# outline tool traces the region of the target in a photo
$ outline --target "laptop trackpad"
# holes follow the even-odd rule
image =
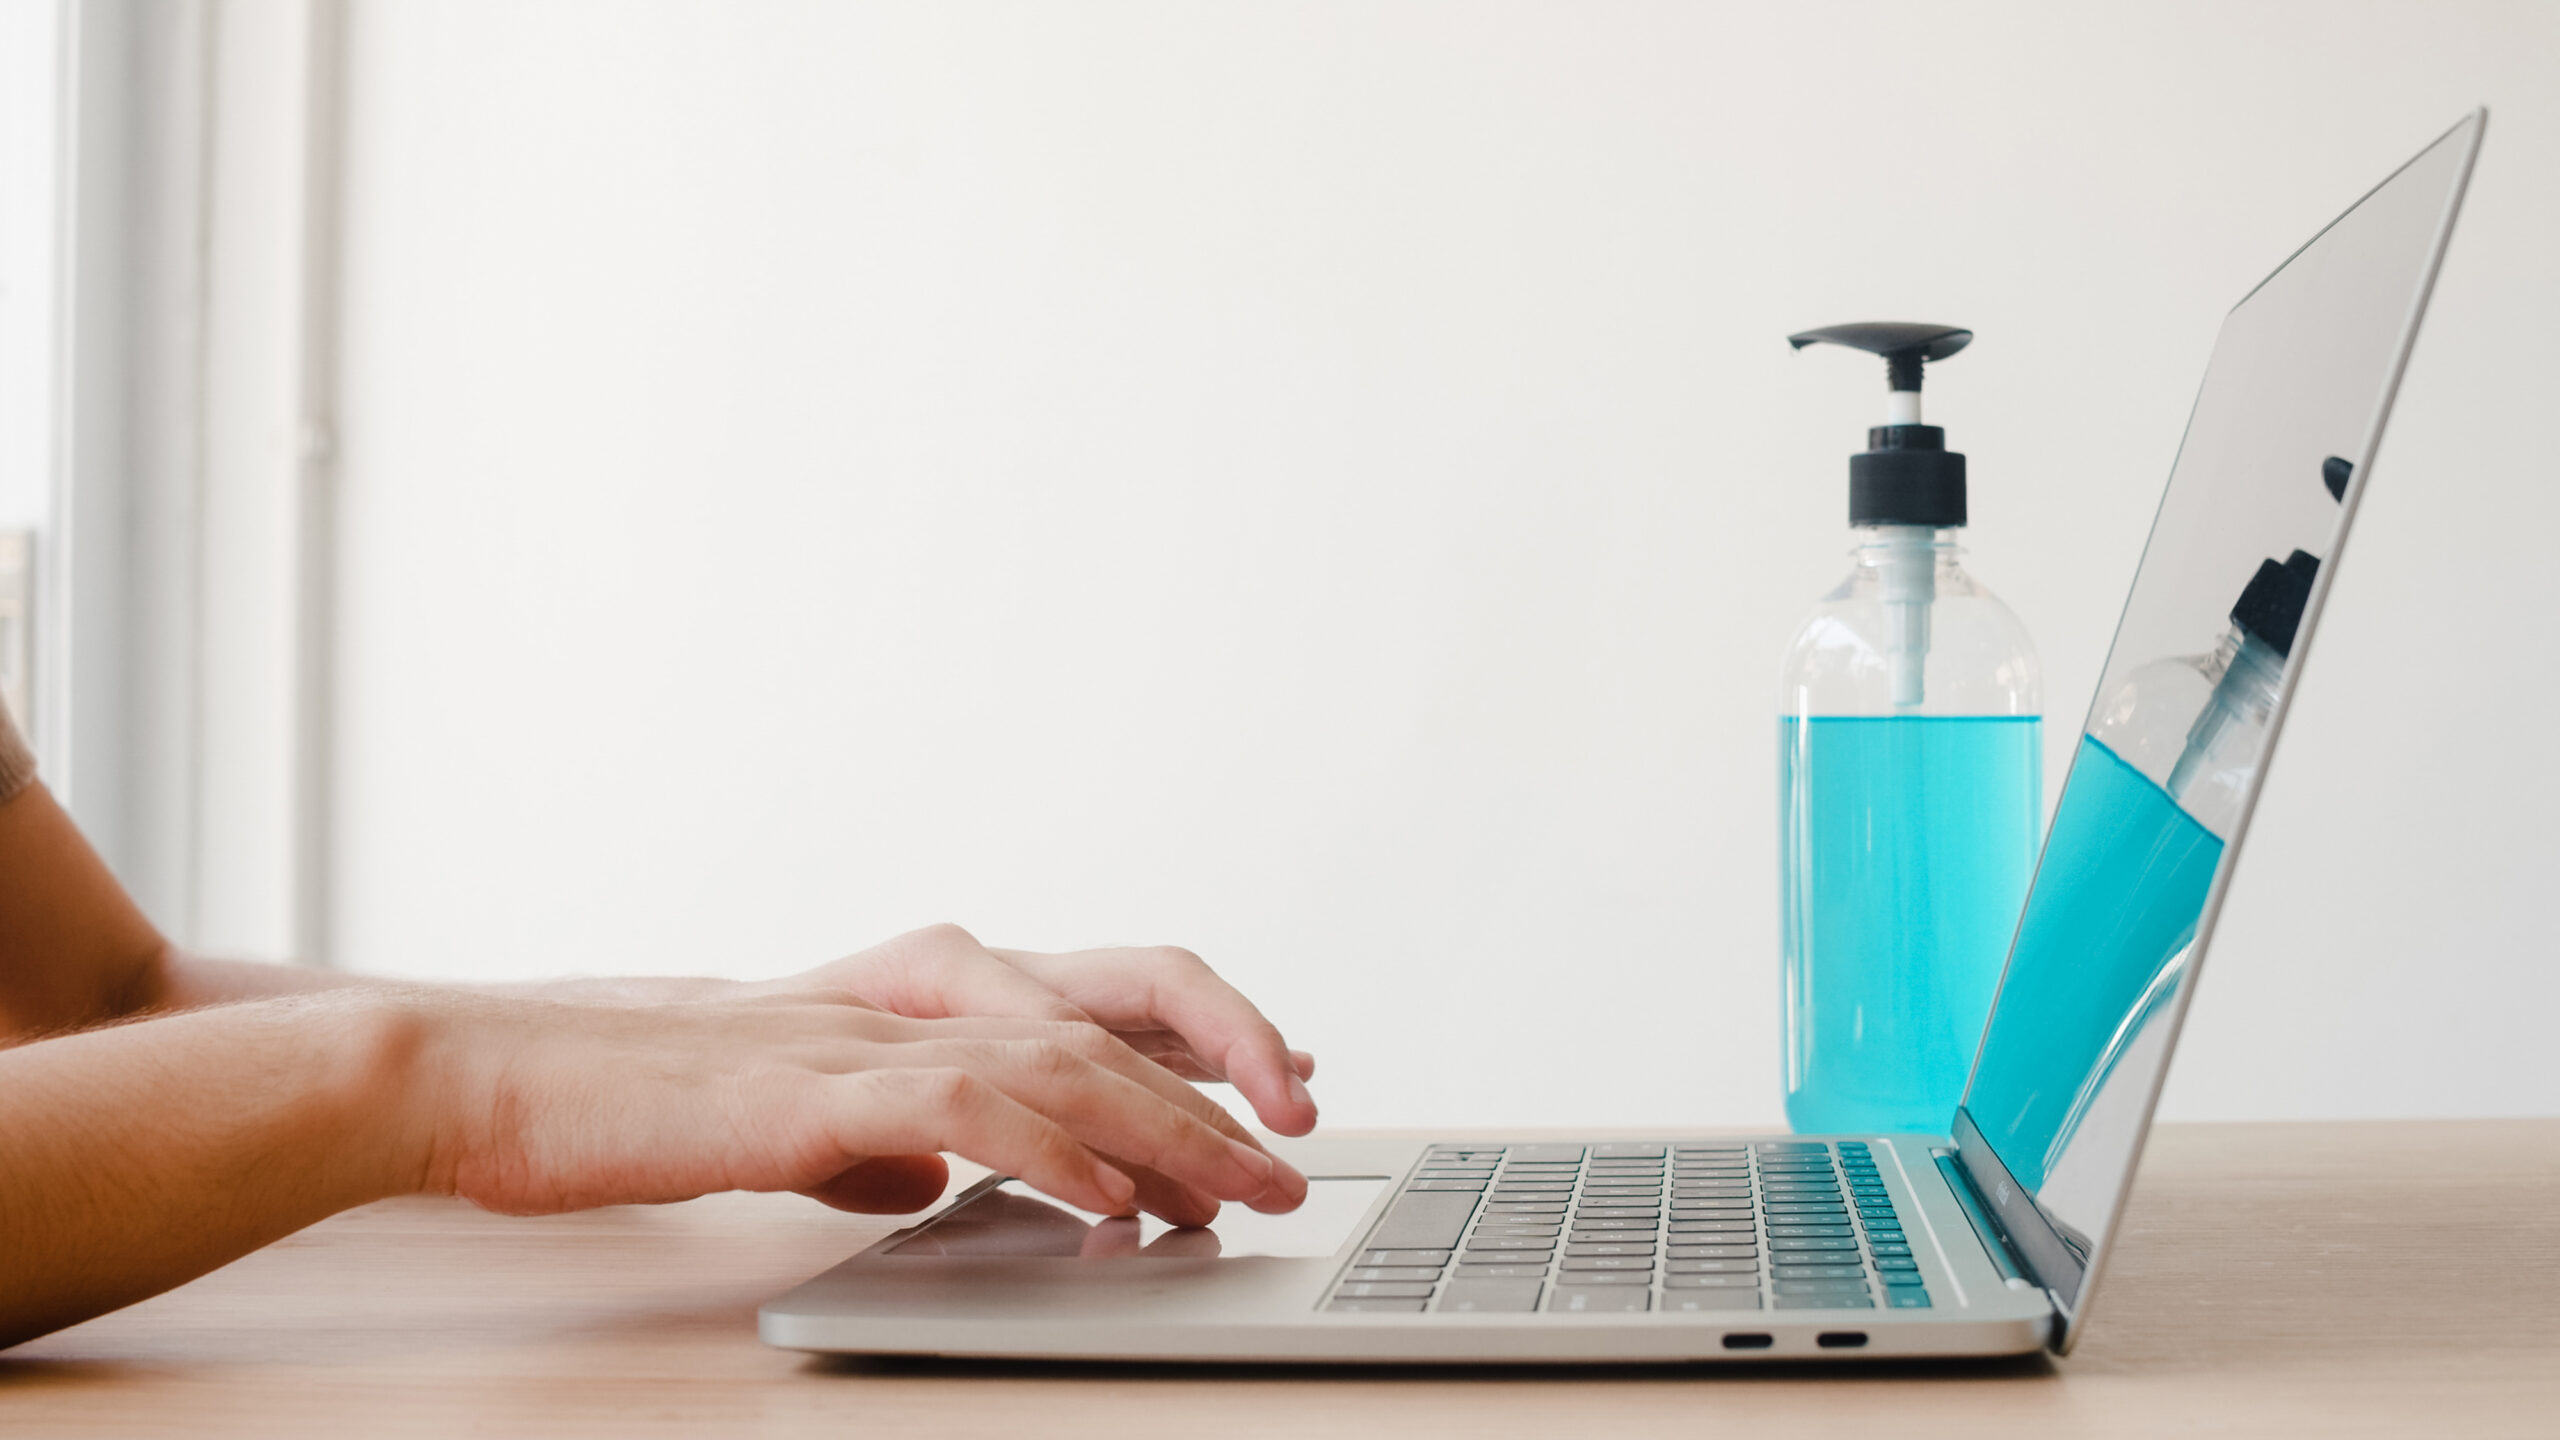
[[[891,1256],[1087,1258],[1091,1259],[1283,1257],[1332,1257],[1352,1240],[1391,1181],[1386,1176],[1314,1176],[1304,1205],[1284,1215],[1265,1215],[1229,1202],[1210,1228],[1174,1228],[1151,1215],[1134,1218],[1096,1216],[1044,1195],[1018,1180],[1008,1180],[948,1212],[885,1253]]]

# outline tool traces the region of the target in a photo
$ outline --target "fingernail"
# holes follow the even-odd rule
[[[1311,1112],[1315,1110],[1315,1103],[1306,1085],[1293,1071],[1288,1078],[1288,1093],[1294,1103],[1305,1106]]]
[[[1136,1193],[1136,1185],[1133,1179],[1109,1164],[1097,1160],[1092,1163],[1093,1175],[1098,1188],[1111,1200],[1115,1210],[1125,1210],[1133,1203]]]
[[[1308,1182],[1304,1174],[1288,1163],[1275,1158],[1273,1184],[1280,1191],[1294,1200],[1303,1200],[1308,1192]]]
[[[1243,1174],[1247,1182],[1258,1191],[1269,1187],[1273,1175],[1273,1160],[1265,1152],[1241,1142],[1230,1140],[1229,1147],[1231,1163]]]

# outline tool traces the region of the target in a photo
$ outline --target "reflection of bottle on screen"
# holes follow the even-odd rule
[[[2298,549],[2285,561],[2266,560],[2231,609],[2229,628],[2211,653],[2159,660],[2136,669],[2098,708],[2066,786],[1994,1022],[2004,1042],[1975,1084],[1975,1123],[2007,1141],[1999,1147],[2020,1182],[2040,1188],[2135,1044],[2175,996],[2215,870],[2261,755],[2278,688],[2319,562]]]

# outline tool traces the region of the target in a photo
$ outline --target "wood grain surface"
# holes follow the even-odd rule
[[[535,1220],[497,1218],[446,1202],[398,1201],[346,1214],[164,1297],[0,1355],[0,1435],[418,1435],[1320,1436],[1373,1434],[1532,1437],[1755,1434],[1788,1436],[2560,1435],[2560,1120],[2164,1127],[2155,1135],[2117,1259],[2074,1356],[1972,1364],[1431,1371],[830,1362],[767,1348],[754,1337],[755,1306],[868,1243],[891,1223],[839,1215],[790,1197],[743,1196]]]

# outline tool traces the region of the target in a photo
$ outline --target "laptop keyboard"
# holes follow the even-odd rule
[[[1930,1295],[1869,1146],[1861,1142],[1732,1142],[1434,1145],[1381,1218],[1323,1304],[1334,1312],[1595,1313],[1929,1308]]]

